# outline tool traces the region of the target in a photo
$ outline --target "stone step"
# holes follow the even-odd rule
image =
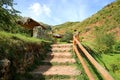
[[[72,54],[68,52],[61,52],[63,53],[59,52],[53,53],[52,51],[52,53],[48,53],[47,55],[48,57],[57,58],[72,58]]]
[[[76,70],[76,67],[72,66],[54,66],[44,65],[40,65],[42,66],[38,66],[35,70],[30,73],[36,75],[41,75],[41,74],[46,76],[55,75],[63,75],[74,76],[79,75],[82,73],[80,71]]]
[[[54,52],[68,52],[72,49],[70,48],[52,48],[51,51]]]
[[[48,53],[46,58],[44,58],[46,59],[41,61],[41,65],[36,68],[36,69],[29,73],[31,74],[36,78],[33,80],[76,80],[76,76],[80,75],[82,73],[78,70],[77,70],[74,64],[76,63],[76,61],[73,57],[72,59],[72,53],[71,55],[70,51],[72,48],[72,44],[54,44],[50,46],[52,47],[51,50],[53,52]],[[43,78],[45,79],[42,79]]]
[[[50,50],[70,50],[72,49],[67,47],[65,48],[53,48]]]
[[[57,48],[55,47],[62,48],[70,47],[68,48],[72,47],[72,44],[54,44],[50,46],[53,48]]]
[[[62,76],[64,77],[60,76],[60,78],[58,74],[58,77],[50,76],[51,77],[47,76],[49,78],[45,78],[45,80],[79,80],[77,79],[76,78],[72,76],[73,77],[68,77]]]
[[[72,63],[70,64],[74,63],[73,64],[76,62],[74,58],[47,58],[44,60],[40,62],[45,63],[55,63],[59,64]]]

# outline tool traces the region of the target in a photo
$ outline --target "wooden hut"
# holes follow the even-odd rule
[[[44,33],[46,29],[45,27],[36,21],[31,18],[27,17],[25,17],[20,19],[16,22],[23,27],[24,27],[31,30],[32,31],[32,35],[31,36],[39,38],[43,38],[41,37],[44,36]]]

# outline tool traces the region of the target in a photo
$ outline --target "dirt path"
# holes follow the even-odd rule
[[[53,52],[47,54],[47,55],[46,59],[41,62],[45,64],[39,66],[32,72],[31,72],[35,77],[36,75],[36,80],[75,80],[75,76],[79,75],[82,73],[78,70],[77,70],[75,65],[74,65],[76,61],[75,60],[72,56],[71,50],[72,48],[72,44],[54,44],[50,46],[52,47],[51,51]],[[43,77],[44,75],[44,79]]]

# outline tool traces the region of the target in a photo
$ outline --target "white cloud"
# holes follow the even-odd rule
[[[51,9],[46,5],[45,4],[43,5],[37,2],[37,3],[32,4],[29,8],[31,12],[37,16],[45,15],[49,17],[50,17]]]
[[[43,5],[43,13],[44,11],[46,15],[50,17],[51,10],[50,9],[50,8],[45,5]]]

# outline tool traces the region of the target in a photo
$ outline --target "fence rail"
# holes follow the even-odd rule
[[[85,72],[90,80],[95,80],[94,76],[92,74],[89,70],[89,69],[82,58],[82,57],[77,48],[77,44],[78,46],[84,54],[92,64],[97,70],[105,80],[114,80],[111,75],[106,71],[108,70],[106,70],[93,58],[88,52],[81,44],[79,41],[79,35],[74,35],[73,38],[73,48],[81,63],[85,71]]]

